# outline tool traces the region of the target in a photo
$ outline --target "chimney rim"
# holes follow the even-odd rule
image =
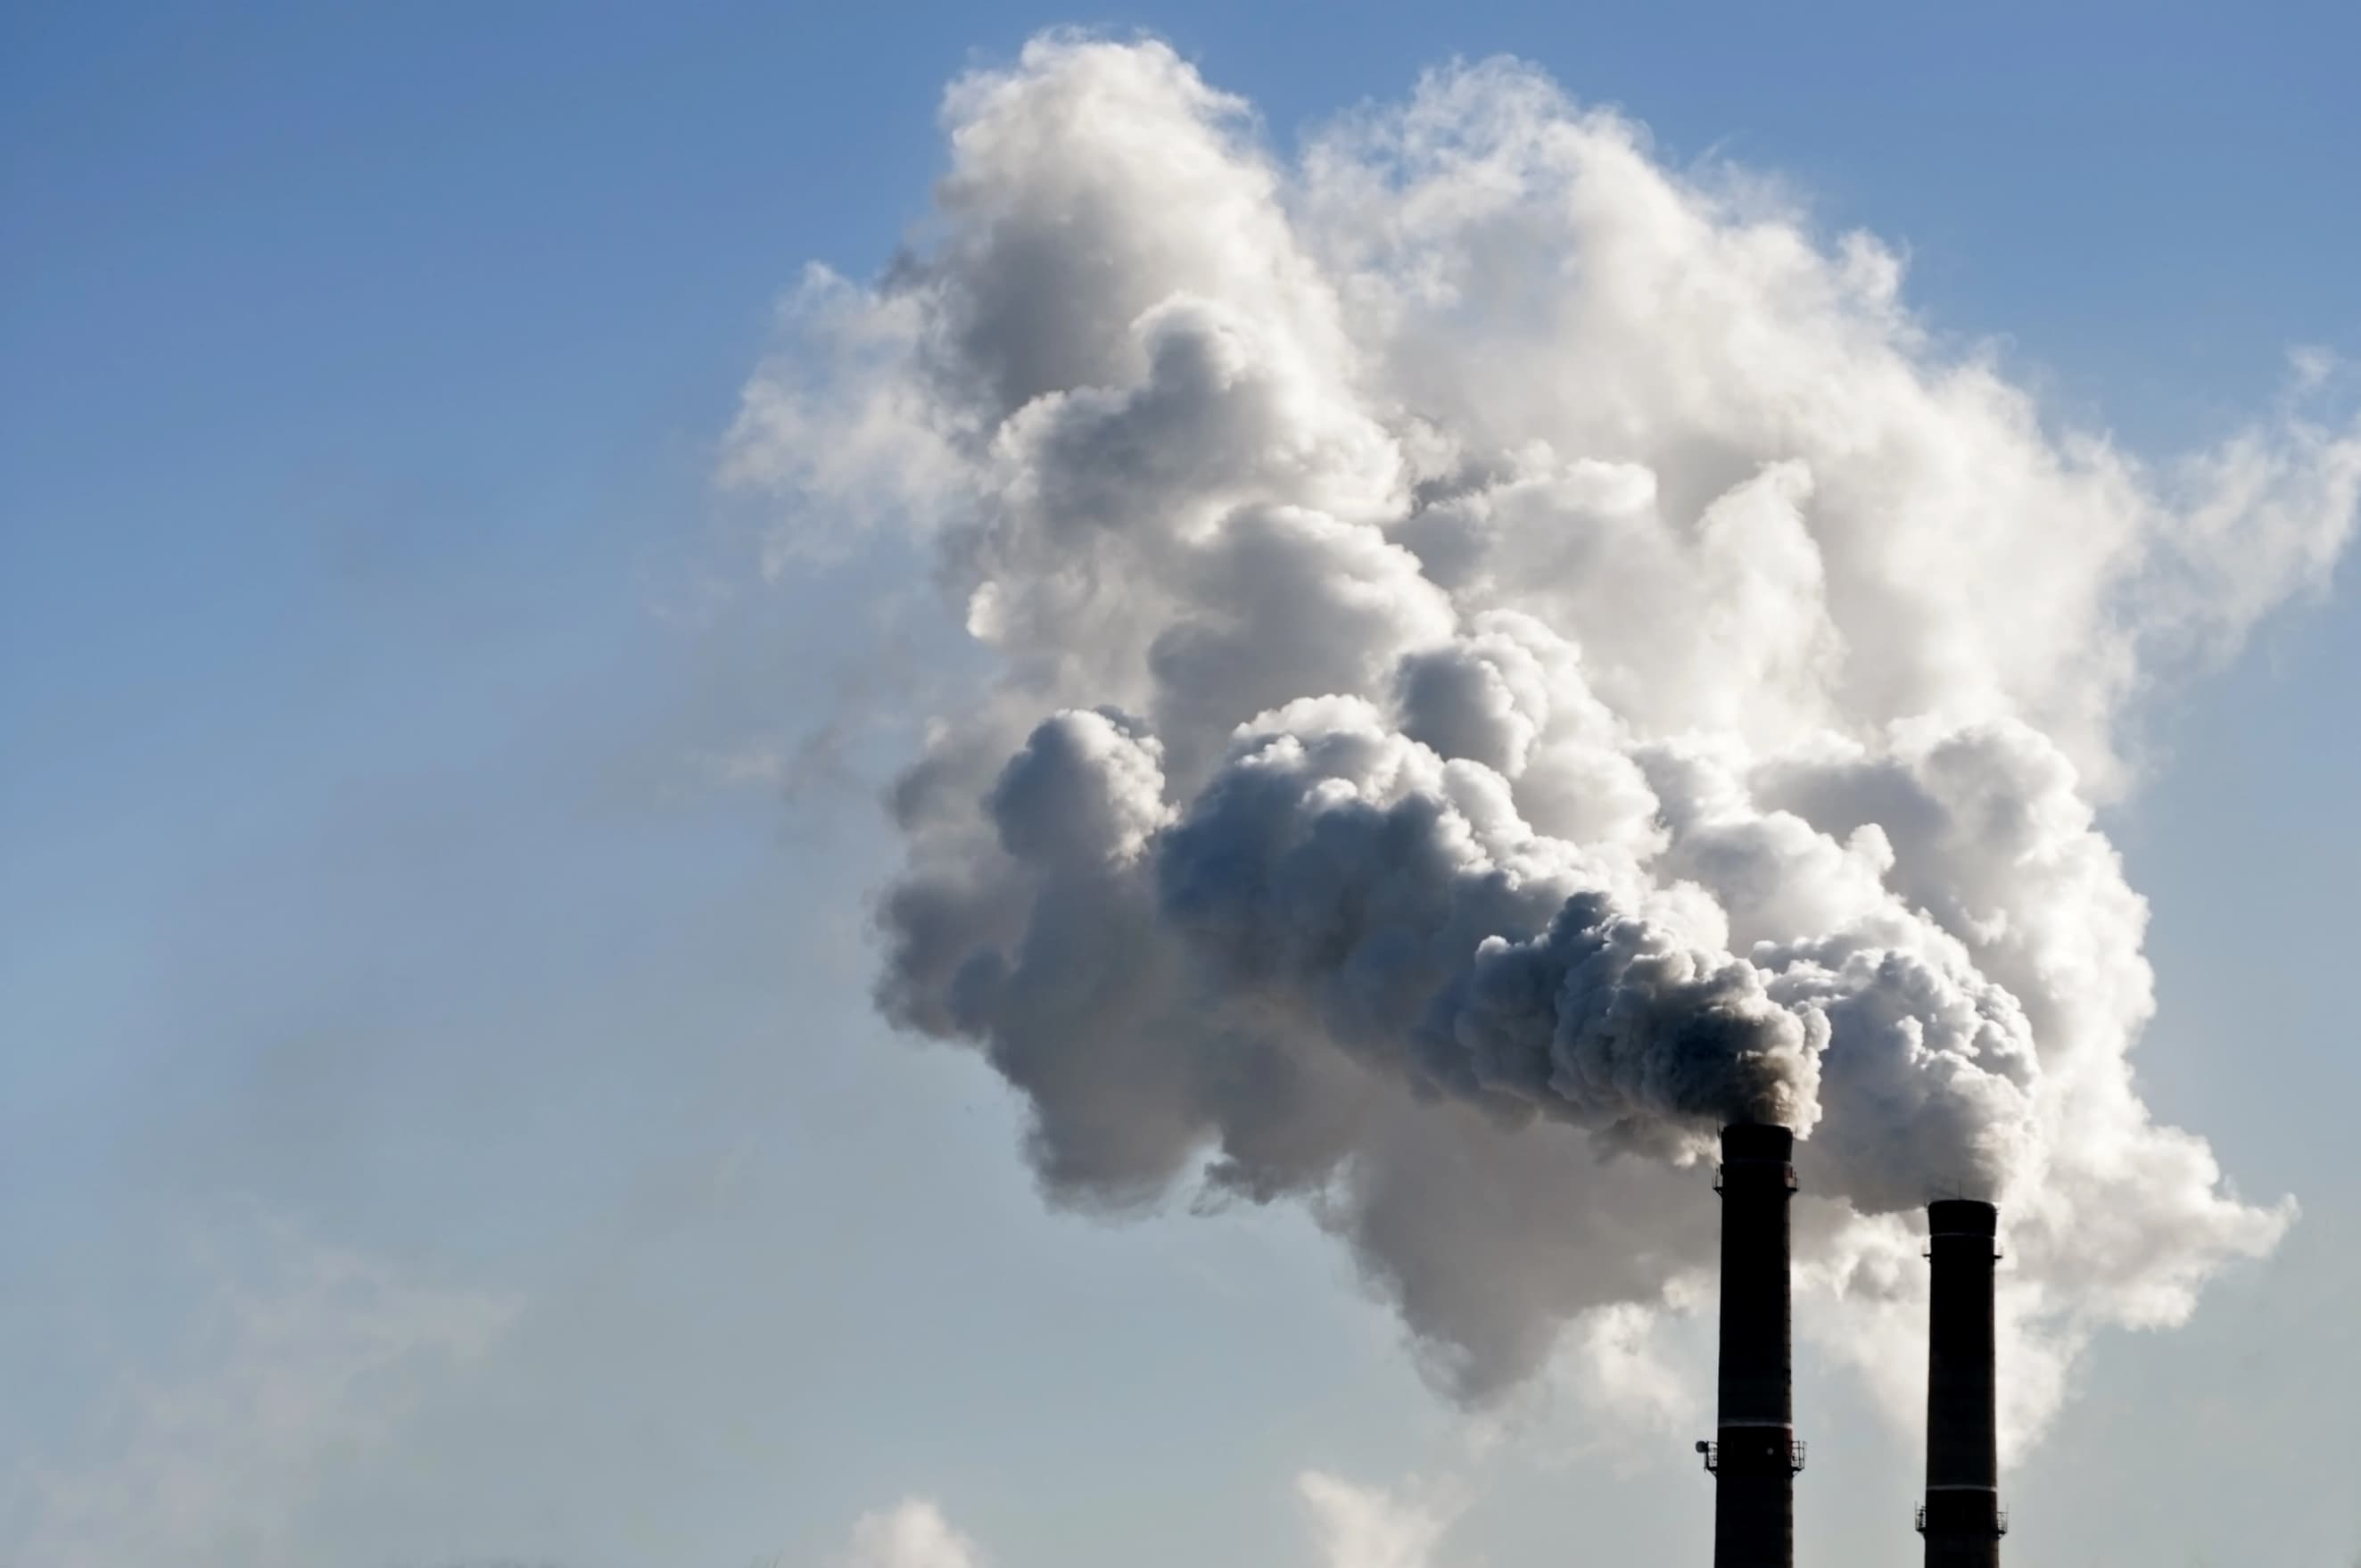
[[[1987,1201],[1954,1198],[1935,1200],[1927,1204],[1927,1212],[1930,1236],[1959,1235],[1991,1238],[1997,1236],[1997,1205]]]
[[[1776,1124],[1743,1122],[1726,1124],[1719,1133],[1723,1163],[1763,1161],[1784,1164],[1792,1159],[1795,1135],[1790,1128]]]

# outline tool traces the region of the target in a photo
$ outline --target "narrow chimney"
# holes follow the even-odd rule
[[[1714,1568],[1793,1568],[1793,1476],[1802,1466],[1805,1446],[1793,1439],[1788,1201],[1795,1188],[1792,1132],[1784,1126],[1739,1123],[1722,1129],[1723,1164],[1718,1187],[1723,1202],[1717,1441],[1698,1445],[1717,1476]]]
[[[1998,1507],[1995,1405],[1994,1266],[1998,1257],[1996,1206],[1971,1200],[1943,1200],[1929,1204],[1932,1286],[1929,1339],[1926,1499],[1918,1517],[1925,1540],[1927,1568],[1996,1568],[2007,1519]]]

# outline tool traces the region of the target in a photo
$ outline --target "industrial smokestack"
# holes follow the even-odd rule
[[[1943,1200],[1929,1204],[1932,1289],[1929,1332],[1926,1496],[1917,1524],[1926,1540],[1926,1568],[1996,1568],[2006,1519],[1997,1504],[1993,1268],[1998,1256],[1995,1205],[1971,1200]]]
[[[1792,1132],[1784,1126],[1737,1123],[1722,1129],[1723,1163],[1718,1188],[1723,1202],[1717,1440],[1698,1445],[1717,1480],[1714,1568],[1793,1568],[1793,1478],[1803,1464],[1804,1445],[1793,1437],[1788,1201],[1795,1188]]]

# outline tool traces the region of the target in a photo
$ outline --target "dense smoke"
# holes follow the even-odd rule
[[[1161,46],[1049,38],[948,95],[951,165],[924,234],[873,290],[815,272],[797,301],[797,340],[753,380],[730,449],[733,476],[790,496],[798,527],[890,521],[928,533],[966,630],[993,655],[990,689],[938,718],[891,801],[908,860],[883,899],[884,1010],[912,1030],[973,1043],[1031,1104],[1030,1156],[1054,1200],[1099,1210],[1155,1202],[1176,1189],[1307,1202],[1397,1303],[1439,1377],[1478,1398],[1534,1371],[1579,1314],[1659,1302],[1710,1258],[1715,1212],[1694,1167],[1725,1119],[1773,1117],[1802,1133],[1801,1279],[1906,1409],[1922,1282],[1909,1225],[1930,1194],[1964,1190],[2007,1205],[2011,1430],[2034,1430],[2093,1325],[2177,1321],[2209,1271],[2271,1247],[2290,1212],[2237,1201],[2202,1140],[2150,1121],[2125,1063],[2151,1006],[2143,907],[2092,810],[2128,784],[2118,719],[2145,676],[2233,648],[2258,616],[2325,578],[2354,521],[2361,434],[2279,417],[2165,471],[2048,424],[1984,354],[1945,352],[1899,303],[1895,257],[1866,236],[1825,242],[1736,170],[1668,170],[1628,120],[1583,109],[1516,64],[1448,70],[1278,159],[1246,112]]]

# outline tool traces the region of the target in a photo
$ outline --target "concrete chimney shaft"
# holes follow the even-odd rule
[[[2006,1520],[1998,1505],[1995,1387],[1994,1269],[1997,1259],[1997,1212],[1993,1204],[1970,1200],[1944,1200],[1929,1204],[1932,1289],[1929,1327],[1926,1498],[1918,1521],[1925,1538],[1927,1568],[1996,1568]]]
[[[1738,1124],[1723,1128],[1719,1190],[1723,1206],[1717,1437],[1705,1450],[1707,1465],[1717,1475],[1714,1568],[1794,1568],[1793,1487],[1805,1451],[1793,1433],[1792,1398],[1789,1200],[1795,1188],[1792,1132],[1781,1125]]]

